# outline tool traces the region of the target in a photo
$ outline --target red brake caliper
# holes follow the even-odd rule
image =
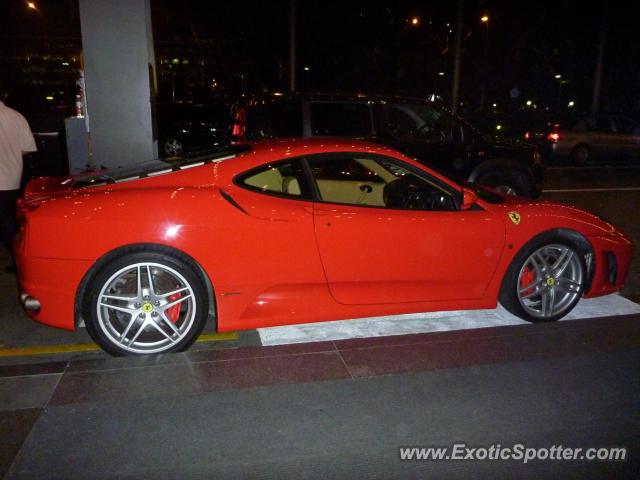
[[[520,281],[520,288],[524,288],[530,285],[534,282],[535,278],[535,273],[531,268],[527,266],[525,270],[522,273]],[[533,292],[533,288],[521,293],[521,295],[525,295],[529,294]]]
[[[168,319],[175,323],[176,323],[179,317],[180,313],[181,303],[179,303],[167,309],[165,313]],[[168,302],[170,303],[177,300],[182,297],[182,293],[176,293],[168,297]]]

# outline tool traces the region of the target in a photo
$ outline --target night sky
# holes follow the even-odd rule
[[[465,1],[464,6],[464,34],[462,60],[461,109],[471,115],[478,115],[483,74],[486,70],[487,87],[486,106],[490,113],[521,113],[529,99],[539,112],[566,113],[568,101],[574,101],[573,112],[586,111],[590,108],[598,42],[604,18],[607,26],[601,110],[624,112],[636,117],[640,110],[640,44],[637,40],[637,18],[632,2],[609,1],[606,16],[604,2],[554,1],[519,2],[505,1]],[[455,31],[455,1],[399,1],[384,3],[357,1],[298,1],[297,14],[298,90],[396,93],[423,96],[435,94],[447,101],[450,95]],[[218,83],[217,95],[230,95],[254,91],[286,89],[288,76],[288,0],[223,2],[151,0],[157,57],[187,52],[207,61],[196,76],[205,88],[214,78]],[[9,67],[0,70],[0,81],[12,89],[20,89],[20,69],[15,60],[15,51],[24,47],[24,37],[33,42],[42,37],[43,50],[60,38],[81,40],[76,0],[39,0],[37,12],[29,11],[22,0],[2,0],[0,5],[1,33],[0,61]],[[487,26],[479,21],[484,13],[491,17]],[[409,18],[418,17],[418,26],[410,25]]]

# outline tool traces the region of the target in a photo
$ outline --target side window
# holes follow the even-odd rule
[[[313,164],[312,169],[315,178],[319,180],[340,180],[356,182],[361,182],[384,183],[377,173],[369,169],[363,164],[352,158],[345,157],[343,158],[336,158],[329,162],[318,162]]]
[[[609,117],[605,117],[601,116],[597,117],[590,116],[579,122],[573,129],[574,131],[583,132],[600,132],[607,133],[611,132],[611,123]]]
[[[302,135],[302,116],[301,103],[296,101],[282,101],[260,105],[254,105],[248,108],[247,114],[246,137],[249,140],[255,140],[267,138],[290,137],[298,137]]]
[[[312,157],[308,159],[322,202],[405,210],[456,210],[456,204],[453,194],[436,180],[415,173],[401,163],[385,157],[362,157],[346,155],[342,156]],[[352,170],[344,168],[352,164],[357,164],[360,172],[359,176],[352,176]]]
[[[600,117],[596,117],[596,130],[599,132],[607,133],[611,133],[612,131],[611,121],[610,117],[606,116],[598,116]]]
[[[331,102],[313,102],[311,105],[311,127],[313,136],[367,137],[372,131],[372,120],[371,111],[369,105],[365,103]]]
[[[640,129],[638,125],[633,121],[624,117],[614,117],[615,131],[621,134],[633,134],[637,135],[640,134]]]
[[[249,189],[265,193],[269,193],[284,196],[309,199],[311,198],[310,192],[307,191],[305,176],[301,162],[297,160],[278,162],[261,166],[250,171],[240,175],[236,180],[236,184]]]
[[[460,141],[460,138],[454,139],[454,122],[448,114],[440,110],[424,104],[388,104],[384,110],[384,118],[386,128],[390,134],[401,140],[417,141],[435,143],[450,143],[456,140]]]

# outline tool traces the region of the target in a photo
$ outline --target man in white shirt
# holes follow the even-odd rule
[[[37,150],[33,135],[25,118],[18,112],[6,106],[3,102],[6,98],[6,94],[0,91],[0,228],[2,239],[11,254],[11,243],[17,231],[17,223],[15,217],[15,203],[20,186],[23,168],[23,154]]]

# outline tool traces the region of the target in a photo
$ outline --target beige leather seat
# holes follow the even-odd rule
[[[282,194],[283,188],[283,177],[277,169],[273,168],[259,173],[248,178],[244,181],[246,184],[260,189],[264,191],[278,192]]]
[[[284,177],[282,185],[282,192],[292,195],[300,195],[301,192],[298,180],[294,177]]]

